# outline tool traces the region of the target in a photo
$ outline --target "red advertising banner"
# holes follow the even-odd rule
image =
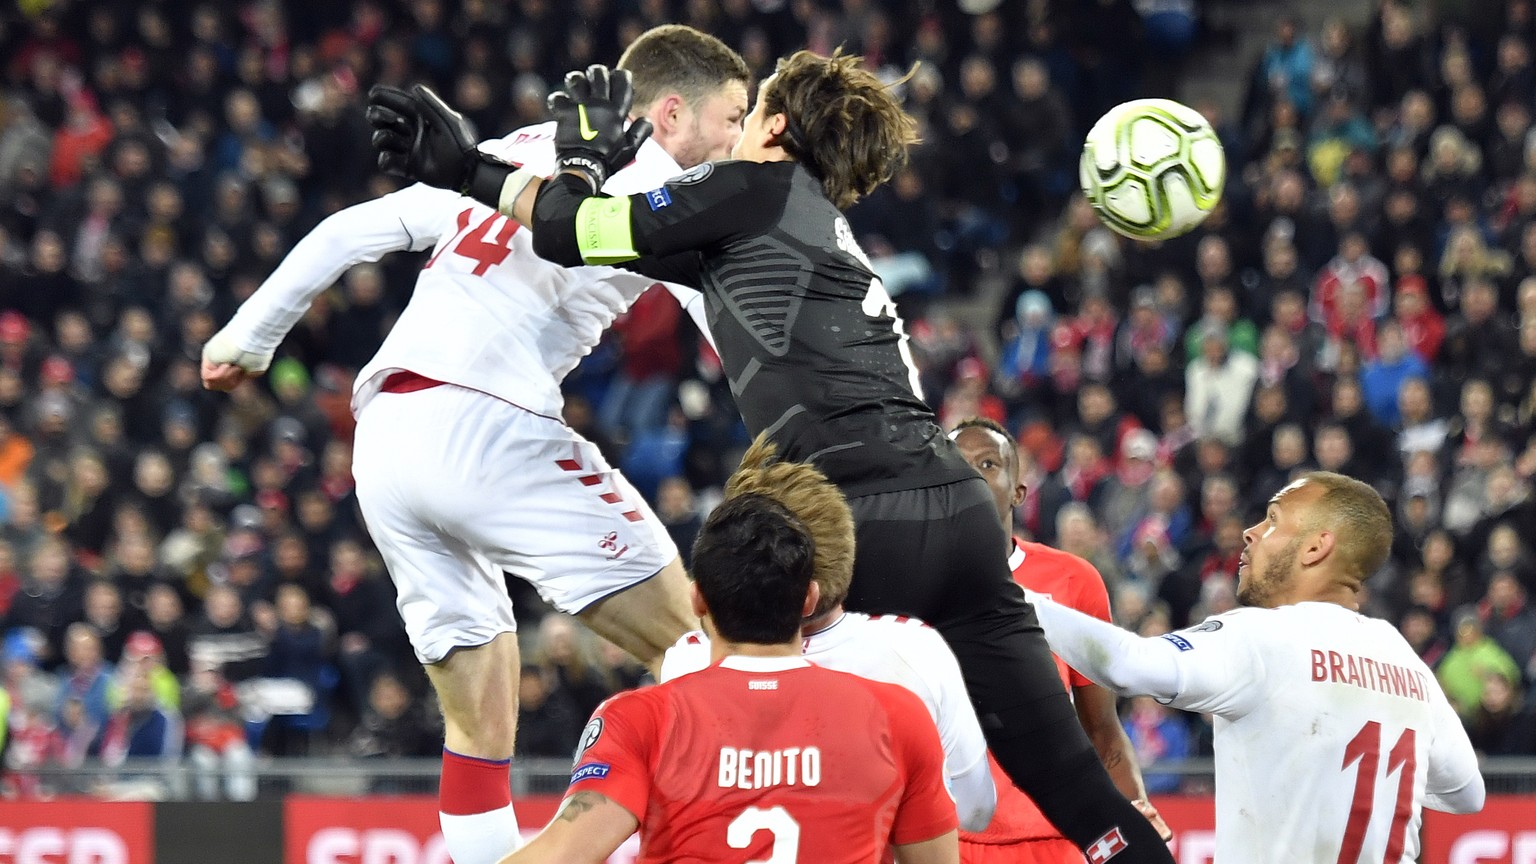
[[[420,796],[356,799],[293,795],[284,800],[284,864],[452,864],[439,829],[436,796]],[[554,816],[561,799],[556,796],[530,796],[516,799],[514,806],[525,837],[531,837]],[[634,838],[609,859],[609,864],[634,864],[639,840]]]
[[[284,803],[284,864],[452,864],[438,829],[437,800],[431,796],[356,798],[289,796]],[[0,802],[0,864],[154,864],[154,805],[149,803],[111,803],[85,799],[69,799],[41,802]],[[1492,796],[1481,813],[1462,817],[1427,811],[1422,864],[1536,864],[1536,796]],[[1154,801],[1176,835],[1171,845],[1177,864],[1214,864],[1214,806],[1210,797],[1159,796]],[[551,819],[560,800],[552,795],[518,798],[515,805],[526,836],[530,836]],[[633,838],[610,859],[609,864],[635,864],[638,839]],[[229,860],[222,850],[210,850],[210,860]]]
[[[1491,796],[1481,813],[1455,816],[1431,811],[1427,813],[1423,861],[1450,864],[1536,864],[1536,796]]]
[[[1213,799],[1207,796],[1152,796],[1152,801],[1175,835],[1169,845],[1177,864],[1212,864],[1215,850],[1214,811]]]
[[[138,802],[103,802],[90,799],[58,799],[49,801],[0,801],[0,864],[153,864],[153,804]]]
[[[1536,796],[1491,796],[1480,814],[1456,815],[1426,810],[1421,864],[1536,864]],[[1153,800],[1175,835],[1171,847],[1177,864],[1213,864],[1215,845],[1213,800],[1207,797],[1156,796]]]
[[[451,864],[437,826],[437,801],[431,796],[361,799],[290,796],[285,804],[285,864]],[[1424,864],[1536,864],[1536,796],[1492,796],[1481,814],[1460,817],[1426,810]],[[1214,864],[1215,844],[1213,799],[1207,796],[1157,796],[1154,802],[1175,834],[1171,846],[1177,864]],[[516,799],[515,805],[525,836],[531,836],[552,818],[560,799],[551,795]],[[638,842],[635,837],[610,859],[609,864],[634,864]]]

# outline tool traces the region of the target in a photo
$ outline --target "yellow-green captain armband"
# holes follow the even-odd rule
[[[575,219],[577,245],[584,263],[596,265],[617,263],[635,259],[641,256],[634,248],[631,220],[631,200],[625,196],[606,198],[590,197],[579,205]]]

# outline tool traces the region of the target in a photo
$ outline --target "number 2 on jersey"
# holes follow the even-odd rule
[[[1353,763],[1359,763],[1351,810],[1337,864],[1359,864],[1367,829],[1373,814],[1376,782],[1381,759],[1382,727],[1378,721],[1368,721],[1346,747],[1342,767],[1346,771]],[[1393,817],[1389,830],[1384,864],[1398,864],[1404,848],[1412,806],[1416,766],[1416,731],[1408,727],[1402,734],[1388,755],[1386,770],[1388,775],[1400,769]]]
[[[773,837],[773,845],[768,859],[751,861],[744,864],[797,864],[800,832],[799,825],[782,805],[770,808],[748,807],[727,826],[727,845],[735,849],[745,849],[750,845],[753,837],[758,831],[767,830]]]
[[[497,213],[488,217],[466,232],[473,210],[468,208],[458,213],[456,234],[427,263],[423,269],[431,268],[436,263],[443,253],[451,248],[454,254],[475,261],[476,265],[472,271],[473,275],[482,276],[493,266],[501,264],[511,253],[509,241],[519,228],[520,224]],[[490,234],[498,219],[504,221],[493,239]]]

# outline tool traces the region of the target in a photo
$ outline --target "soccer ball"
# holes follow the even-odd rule
[[[1186,233],[1200,223],[1220,200],[1226,173],[1224,152],[1216,133],[1202,115],[1185,105],[1167,99],[1141,99],[1120,104],[1105,114],[1089,131],[1080,162],[1080,181],[1083,192],[1103,222],[1114,231],[1137,240],[1167,239]]]

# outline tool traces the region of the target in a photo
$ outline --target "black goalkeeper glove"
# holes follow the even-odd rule
[[[601,65],[592,65],[585,71],[572,71],[564,78],[564,86],[550,95],[547,104],[556,121],[557,171],[574,171],[587,177],[594,193],[600,190],[610,176],[633,161],[639,148],[652,131],[651,121],[641,118],[624,128],[633,100],[631,73],[626,70],[611,70]]]
[[[493,208],[497,209],[505,180],[517,168],[481,152],[476,146],[477,136],[469,121],[450,107],[428,87],[416,84],[409,93],[394,87],[376,85],[369,92],[366,117],[375,130],[370,143],[378,152],[378,166],[384,172],[467,195]]]

